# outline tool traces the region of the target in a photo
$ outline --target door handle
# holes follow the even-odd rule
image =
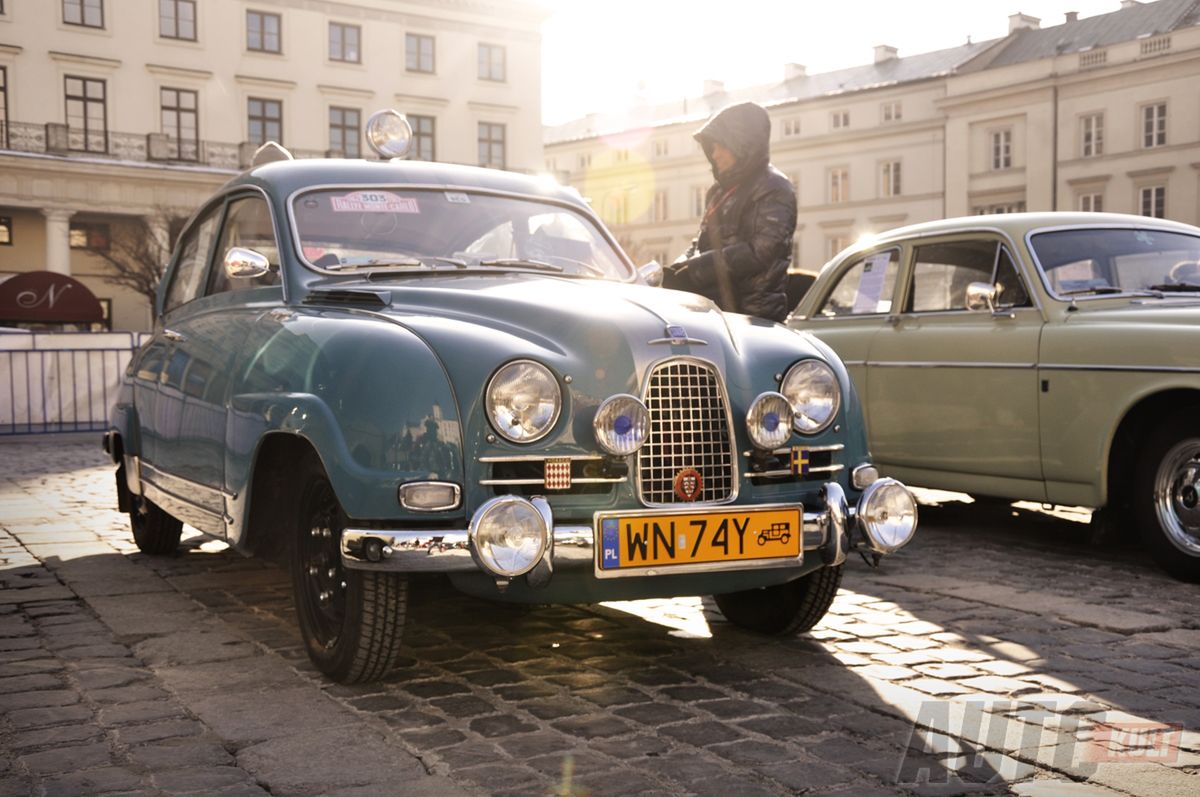
[[[170,329],[163,329],[163,336],[167,339],[174,342],[185,342],[188,338],[183,334]]]

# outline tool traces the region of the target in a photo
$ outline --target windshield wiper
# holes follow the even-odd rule
[[[1185,282],[1180,282],[1176,283],[1166,283],[1149,286],[1149,290],[1167,292],[1200,292],[1200,284]]]
[[[1112,286],[1094,286],[1066,291],[1059,291],[1059,296],[1069,296],[1087,294],[1118,294],[1127,292],[1124,289]]]
[[[390,258],[364,257],[342,258],[339,263],[326,266],[324,268],[331,271],[352,270],[362,268],[408,268],[421,267],[426,265],[422,260],[414,258]]]
[[[478,265],[488,267],[512,267],[527,268],[557,273],[561,273],[565,270],[560,266],[546,262],[537,260],[516,258],[500,258],[500,259],[481,260]]]

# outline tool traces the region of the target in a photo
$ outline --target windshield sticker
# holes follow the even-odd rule
[[[882,295],[887,268],[891,260],[891,251],[877,254],[867,258],[861,278],[852,311],[854,313],[870,313],[879,312],[879,306]]]
[[[368,191],[357,191],[341,197],[331,197],[331,203],[333,212],[352,212],[403,213],[416,214],[420,213],[417,200],[411,197],[402,197],[390,192]]]
[[[458,204],[470,204],[470,198],[466,193],[460,192],[445,192],[445,197],[448,202]]]

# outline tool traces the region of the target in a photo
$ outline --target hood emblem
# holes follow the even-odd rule
[[[674,346],[679,346],[688,344],[703,345],[707,345],[706,341],[689,337],[685,328],[680,325],[667,325],[665,329],[665,337],[648,341],[649,344],[660,344],[664,343]]]
[[[693,468],[686,468],[678,472],[675,476],[673,486],[675,494],[684,501],[693,502],[700,496],[703,488],[703,480],[701,474]]]

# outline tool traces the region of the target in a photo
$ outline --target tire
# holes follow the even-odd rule
[[[141,552],[152,555],[168,555],[174,553],[179,544],[182,531],[182,522],[172,516],[155,504],[145,498],[135,497],[133,509],[129,513],[131,530],[137,547]]]
[[[301,477],[302,486],[290,559],[294,601],[304,645],[315,668],[334,680],[345,684],[377,680],[390,672],[399,657],[407,608],[408,580],[398,574],[343,569],[340,554],[340,538],[347,522],[329,482],[319,467],[308,467]]]
[[[1138,455],[1133,510],[1142,541],[1158,564],[1174,577],[1188,582],[1200,582],[1200,453],[1200,429],[1194,412],[1174,414],[1150,433]]]
[[[735,625],[756,632],[780,636],[798,634],[812,629],[823,618],[836,596],[842,577],[842,564],[835,567],[824,567],[793,581],[783,584],[737,592],[714,595],[714,599],[725,618]]]

